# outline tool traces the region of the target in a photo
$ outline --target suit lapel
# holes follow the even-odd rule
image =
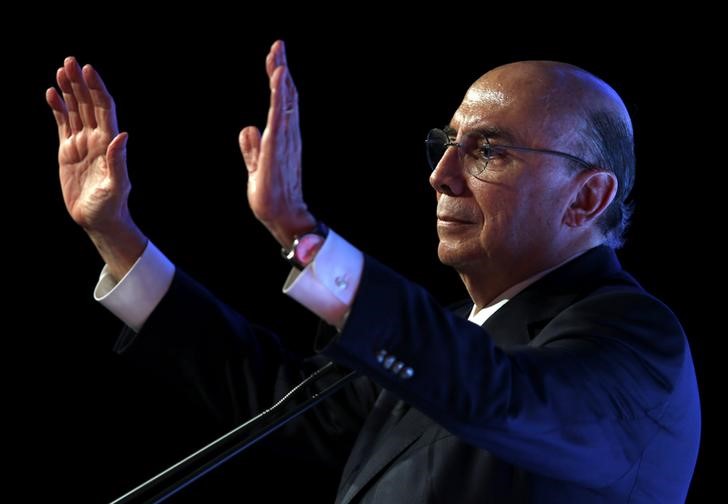
[[[347,504],[365,488],[367,484],[373,480],[382,472],[402,453],[415,443],[433,423],[431,419],[417,410],[400,401],[395,406],[395,411],[400,407],[403,411],[400,418],[392,418],[392,425],[384,426],[384,429],[374,441],[371,451],[371,456],[366,459],[360,470],[351,470],[342,487],[347,491],[338,503]]]
[[[382,441],[383,433],[388,430],[388,426],[400,418],[393,419],[393,415],[397,414],[397,403],[400,402],[399,398],[385,389],[380,394],[374,404],[372,410],[358,436],[342,473],[339,488],[339,492],[357,475],[360,468],[368,459],[378,443]]]
[[[591,291],[598,285],[605,285],[609,283],[608,277],[615,283],[630,283],[635,281],[623,272],[613,250],[605,246],[598,246],[546,275],[516,295],[490,317],[482,326],[499,348],[506,349],[513,346],[529,344],[552,319],[567,307]],[[457,313],[467,317],[472,307],[472,302],[458,308]]]

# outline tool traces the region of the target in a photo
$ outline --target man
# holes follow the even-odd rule
[[[695,375],[686,338],[673,314],[621,269],[614,253],[630,213],[625,201],[633,180],[633,160],[631,121],[620,98],[607,84],[581,69],[555,62],[521,62],[497,68],[474,82],[446,129],[431,131],[426,143],[433,170],[430,180],[436,192],[440,260],[458,271],[472,299],[454,312],[441,308],[428,293],[362,253],[319,222],[308,210],[301,191],[297,92],[288,71],[282,42],[275,42],[265,62],[272,92],[266,131],[249,126],[241,132],[240,143],[248,173],[248,201],[253,212],[279,243],[295,266],[283,289],[332,326],[319,337],[323,355],[366,375],[287,434],[324,460],[345,463],[336,502],[680,502],[685,499],[697,452],[700,419]],[[130,188],[125,161],[126,134],[118,132],[113,101],[95,70],[68,58],[56,76],[63,96],[51,88],[46,95],[59,127],[61,181],[66,205],[73,219],[86,230],[106,264],[95,295],[128,325],[115,350],[188,382],[213,415],[231,422],[250,416],[322,356],[301,363],[289,357],[272,334],[252,325],[172,265],[133,223],[126,203]]]

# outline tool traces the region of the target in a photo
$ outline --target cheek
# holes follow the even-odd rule
[[[518,172],[514,170],[511,177],[487,182],[472,188],[481,221],[480,241],[483,247],[493,250],[500,248],[512,250],[533,242],[538,243],[548,242],[550,236],[554,236],[563,216],[564,206],[564,184],[551,173]]]
[[[534,238],[544,230],[551,227],[553,211],[553,202],[544,199],[543,191],[539,188],[534,188],[530,190],[511,190],[500,186],[498,190],[494,190],[478,201],[482,220],[481,241],[492,246],[499,243],[507,247],[507,243],[521,242]]]
[[[520,200],[517,210],[520,214],[518,219],[524,232],[534,239],[545,235],[553,237],[563,217],[564,203],[562,191],[545,183],[540,187],[533,188],[527,192],[525,197]]]
[[[514,183],[492,181],[480,186],[478,191],[473,191],[479,217],[481,218],[484,229],[491,228],[500,227],[503,223],[508,221],[514,210],[520,206],[520,191],[516,191]]]
[[[511,205],[511,199],[505,194],[500,194],[496,191],[494,191],[487,200],[483,200],[479,206],[481,222],[480,236],[480,240],[482,247],[492,252],[500,245],[504,245],[509,239],[509,235],[513,233],[518,226],[516,221],[518,216],[514,212],[515,208]]]

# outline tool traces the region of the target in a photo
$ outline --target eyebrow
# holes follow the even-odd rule
[[[465,133],[475,133],[483,136],[489,140],[501,140],[511,144],[515,143],[514,135],[505,129],[494,126],[490,126],[484,125],[476,128],[468,129]],[[458,130],[447,124],[443,129],[448,135],[456,136]]]

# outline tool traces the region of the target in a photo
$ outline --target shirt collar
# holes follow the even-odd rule
[[[540,279],[544,276],[560,267],[588,251],[586,250],[573,255],[557,265],[542,271],[514,285],[507,289],[493,300],[490,304],[475,312],[475,304],[473,304],[468,320],[480,326],[499,309],[511,299],[526,288]]]

